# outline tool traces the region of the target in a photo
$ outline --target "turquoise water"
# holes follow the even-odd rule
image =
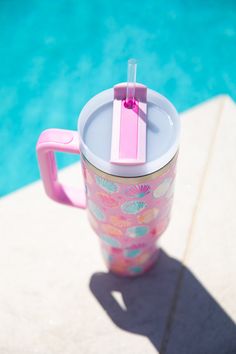
[[[78,113],[89,98],[98,92],[126,79],[126,62],[131,56],[139,59],[138,80],[165,95],[182,111],[217,94],[226,93],[236,99],[236,1],[209,1],[197,0],[187,1],[173,0],[169,2],[156,0],[119,2],[115,1],[30,0],[12,1],[0,1],[0,195],[4,195],[39,178],[39,174],[35,154],[35,145],[40,132],[44,129],[52,127],[75,129]],[[61,155],[58,160],[60,168],[74,161],[73,156]]]

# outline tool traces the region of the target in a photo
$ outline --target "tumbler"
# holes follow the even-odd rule
[[[37,145],[38,162],[45,190],[49,197],[58,202],[77,207],[87,209],[89,222],[97,235],[101,246],[102,255],[109,270],[119,275],[132,276],[142,274],[155,264],[158,257],[158,240],[169,224],[174,191],[174,185],[180,134],[180,119],[174,106],[165,97],[141,84],[136,83],[136,61],[130,60],[128,67],[128,80],[96,95],[83,107],[78,119],[78,131],[73,131],[58,129],[48,129],[40,135]],[[54,153],[56,151],[79,154],[81,162],[84,180],[84,185],[81,190],[63,185],[57,180],[57,170]]]

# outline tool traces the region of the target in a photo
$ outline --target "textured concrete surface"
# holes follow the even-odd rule
[[[101,258],[96,237],[90,228],[84,211],[59,205],[45,198],[40,181],[2,199],[0,205],[0,354],[20,354],[38,353],[42,354],[113,353],[201,353],[236,353],[236,309],[235,305],[236,289],[235,253],[236,247],[236,214],[234,204],[236,193],[235,185],[236,177],[235,155],[236,147],[236,106],[227,96],[220,96],[187,112],[182,115],[183,126],[174,207],[171,224],[161,240],[162,251],[156,267],[143,277],[135,279],[123,279],[107,273]],[[80,167],[75,165],[61,172],[61,179],[77,184],[82,181]]]

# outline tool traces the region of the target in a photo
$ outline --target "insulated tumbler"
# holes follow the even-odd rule
[[[87,208],[90,224],[98,236],[103,256],[109,270],[118,274],[132,276],[142,274],[154,264],[158,255],[157,241],[166,228],[169,222],[173,198],[180,130],[180,120],[175,108],[165,97],[143,85],[129,82],[120,84],[100,93],[91,99],[83,108],[78,119],[78,131],[74,131],[55,129],[48,129],[40,135],[37,145],[38,160],[42,179],[48,196],[58,202],[82,208]],[[60,184],[57,178],[57,171],[54,154],[55,151],[74,153],[80,155],[84,180],[84,188],[79,190]]]

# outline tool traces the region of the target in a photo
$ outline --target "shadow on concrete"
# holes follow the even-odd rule
[[[236,354],[236,328],[235,324],[193,274],[177,260],[169,256],[162,250],[157,265],[148,273],[138,278],[122,278],[109,273],[97,273],[92,276],[90,282],[90,289],[113,322],[121,329],[148,337],[158,352],[173,354],[210,354],[219,353]],[[115,299],[114,292],[121,293],[123,304]]]

